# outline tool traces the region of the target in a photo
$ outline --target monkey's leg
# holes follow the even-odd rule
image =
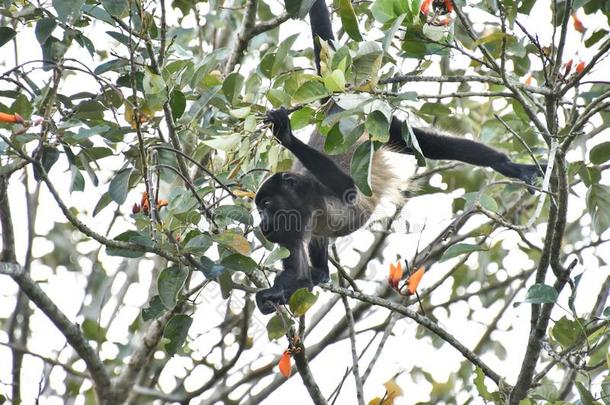
[[[522,180],[529,184],[533,184],[537,176],[542,175],[536,165],[513,163],[506,154],[476,141],[434,133],[432,129],[412,128],[423,154],[426,158],[438,160],[454,160],[485,167],[489,167],[505,176]],[[393,118],[390,131],[390,139],[388,143],[398,151],[402,153],[412,154],[413,150],[409,148],[403,139],[401,133],[402,124],[400,120]]]
[[[325,237],[312,237],[308,245],[309,257],[311,264],[311,279],[314,286],[328,281],[330,277],[329,275],[328,258],[328,239]]]
[[[304,246],[301,242],[291,247],[287,247],[290,251],[290,256],[283,260],[283,270],[277,275],[271,288],[265,289],[257,292],[255,297],[258,308],[264,314],[269,314],[275,312],[276,306],[287,304],[291,295],[297,290],[301,288],[312,288],[312,282],[309,267]]]

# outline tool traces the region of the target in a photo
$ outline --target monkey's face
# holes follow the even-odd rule
[[[311,180],[300,174],[289,172],[275,174],[265,181],[258,191],[255,198],[255,202],[261,218],[260,228],[262,232],[269,241],[285,245],[292,245],[302,240],[304,235],[311,226],[313,191],[313,186]]]

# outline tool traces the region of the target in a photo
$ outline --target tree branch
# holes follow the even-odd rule
[[[428,318],[423,316],[403,305],[381,298],[339,287],[329,283],[320,284],[321,288],[341,295],[349,297],[377,306],[383,307],[412,319],[419,324],[432,332],[451,345],[473,364],[482,369],[485,375],[498,384],[503,378],[483,362],[479,357],[466,347],[453,336]]]
[[[107,404],[113,404],[111,397],[112,391],[112,386],[110,378],[103,364],[93,348],[89,345],[78,325],[73,323],[55,304],[38,285],[23,270],[18,264],[12,263],[0,262],[0,274],[8,275],[18,284],[20,288],[40,309],[59,330],[85,363],[88,371],[94,383],[94,387],[100,403]]]

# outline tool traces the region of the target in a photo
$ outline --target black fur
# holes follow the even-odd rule
[[[287,248],[292,255],[283,261],[284,270],[275,278],[273,286],[256,294],[256,303],[263,314],[273,313],[278,305],[286,304],[293,293],[300,288],[310,288],[329,279],[328,258],[328,232],[323,234],[318,226],[321,221],[327,221],[332,209],[358,214],[356,205],[357,195],[355,183],[345,167],[341,167],[327,155],[295,138],[291,130],[287,109],[282,108],[268,112],[268,119],[272,124],[274,136],[294,154],[304,168],[298,172],[277,173],[270,177],[260,188],[255,199],[261,218],[260,228],[267,239]],[[475,141],[441,135],[430,129],[412,128],[424,157],[431,159],[455,160],[479,166],[489,167],[508,177],[516,178],[531,184],[539,173],[536,166],[513,163],[506,154]],[[311,23],[317,69],[320,74],[320,48],[316,38],[328,41],[334,38],[328,9],[324,0],[316,0],[309,13]],[[408,154],[414,153],[402,137],[402,122],[394,117],[391,123],[389,145],[393,151]],[[349,234],[362,225],[358,222],[344,224],[333,236]],[[335,105],[330,114],[341,110]]]

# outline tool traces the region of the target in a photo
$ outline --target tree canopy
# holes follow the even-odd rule
[[[0,310],[0,401],[105,404],[134,403],[349,403],[385,405],[397,403],[610,404],[609,266],[610,188],[610,88],[608,78],[610,7],[602,0],[497,1],[418,0],[328,1],[337,41],[321,44],[321,76],[316,72],[307,12],[315,0],[53,0],[49,2],[4,0],[0,15],[0,224],[3,233],[0,263],[1,285]],[[418,167],[408,205],[331,245],[332,280],[311,291],[299,290],[278,314],[265,318],[253,305],[253,294],[271,281],[288,252],[267,241],[261,233],[252,198],[268,174],[290,169],[294,158],[273,137],[265,120],[268,109],[288,107],[292,128],[303,134],[315,129],[325,137],[324,151],[332,155],[344,152],[366,133],[369,139],[354,151],[351,174],[362,193],[370,193],[370,163],[375,149],[388,141],[391,116],[404,118],[403,137],[413,142],[411,125],[432,126],[504,150],[514,161],[538,164],[544,175],[535,187],[460,163],[431,161],[416,153]],[[325,102],[330,98],[345,110],[326,117]]]

